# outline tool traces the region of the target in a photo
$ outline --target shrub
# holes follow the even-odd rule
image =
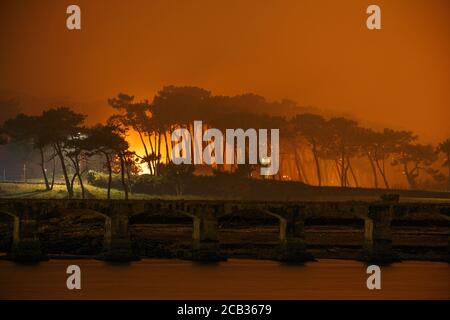
[[[108,184],[108,174],[102,172],[91,170],[89,170],[86,177],[87,177],[87,182],[91,185],[103,188],[107,188]],[[112,180],[111,187],[114,188],[118,188],[116,189],[122,188],[122,187],[119,174],[113,174],[112,176]]]

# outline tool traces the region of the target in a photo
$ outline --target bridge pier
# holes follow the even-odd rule
[[[13,241],[11,253],[10,255],[12,260],[24,262],[33,262],[47,260],[46,256],[42,253],[41,245],[38,234],[38,211],[33,210],[33,208],[23,208],[24,211],[14,217]]]
[[[140,259],[133,252],[131,242],[129,227],[129,215],[128,208],[120,207],[116,209],[105,218],[105,230],[103,250],[98,256],[97,258],[101,260],[122,262],[129,261],[134,261]]]
[[[193,219],[193,246],[192,259],[199,261],[219,261],[224,259],[220,254],[218,236],[218,220],[214,208],[210,207],[201,208],[201,210]]]
[[[307,252],[307,247],[305,239],[304,226],[304,222],[305,218],[298,207],[293,208],[289,208],[287,213],[284,218],[280,218],[280,249],[279,260],[287,262],[305,262],[314,260],[314,258],[311,254]]]
[[[393,205],[386,204],[370,205],[368,215],[365,219],[364,246],[362,260],[370,262],[376,262],[387,263],[398,260],[398,258],[392,251],[392,244],[391,223],[394,208]]]

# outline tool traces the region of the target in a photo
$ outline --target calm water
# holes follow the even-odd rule
[[[156,260],[150,259],[123,265],[110,264],[93,260],[53,260],[33,266],[20,265],[6,261],[0,261],[0,299],[185,299],[352,299],[450,299],[450,265],[446,263],[430,262],[403,262],[382,268],[382,290],[369,291],[366,287],[366,264],[354,261],[332,260],[321,260],[301,266],[290,266],[271,261],[243,260],[231,260],[215,265],[202,265],[188,261],[172,260]],[[82,272],[82,290],[69,291],[66,287],[66,267],[72,264],[80,265]]]

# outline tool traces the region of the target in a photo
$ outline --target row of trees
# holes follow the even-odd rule
[[[367,159],[372,172],[374,187],[391,188],[387,168],[391,166],[399,167],[411,188],[416,188],[420,176],[424,173],[438,181],[447,180],[450,189],[449,139],[437,147],[417,143],[418,137],[410,131],[400,131],[387,128],[381,131],[363,127],[353,120],[341,117],[326,119],[321,115],[309,113],[298,114],[291,117],[284,117],[276,114],[268,115],[264,111],[277,109],[292,110],[297,107],[294,102],[288,100],[272,103],[266,102],[264,98],[253,94],[248,94],[230,97],[226,96],[214,96],[208,91],[201,88],[168,86],[159,91],[152,101],[134,101],[134,97],[121,93],[115,98],[109,100],[109,104],[121,113],[113,117],[117,125],[126,130],[132,129],[138,133],[145,155],[141,158],[148,166],[151,174],[157,174],[157,169],[161,161],[170,162],[170,141],[167,136],[174,128],[187,128],[193,135],[193,120],[202,120],[206,127],[214,127],[224,130],[228,128],[280,128],[281,139],[284,153],[293,154],[298,176],[301,181],[308,183],[308,169],[300,151],[309,148],[314,160],[317,185],[324,186],[322,169],[326,163],[332,163],[341,186],[360,186],[353,164],[354,160]],[[436,163],[440,159],[439,152],[447,157],[442,166],[447,168],[447,174],[442,173]],[[165,159],[162,159],[162,149],[165,150]],[[247,166],[247,170],[253,170],[252,166]]]
[[[431,145],[425,145],[417,143],[417,136],[409,131],[398,131],[387,128],[380,132],[359,126],[355,121],[343,118],[332,118],[327,120],[318,115],[310,114],[297,115],[293,120],[294,132],[300,136],[300,143],[306,141],[310,148],[315,160],[318,184],[321,185],[320,159],[331,160],[335,164],[341,186],[348,186],[351,178],[355,186],[358,186],[358,181],[352,166],[352,159],[359,158],[366,158],[372,170],[374,187],[379,188],[379,177],[381,177],[385,188],[390,188],[389,180],[386,171],[388,159],[391,165],[400,166],[411,188],[417,188],[417,180],[422,170],[437,180],[445,179],[443,174],[432,166],[439,159],[439,152],[443,152],[448,159],[450,139],[443,143],[436,149]],[[448,160],[443,164],[449,168],[448,178],[450,186],[450,169]]]
[[[270,103],[260,96],[249,94],[237,96],[213,96],[209,91],[195,87],[180,87],[168,86],[159,91],[151,102],[147,100],[136,101],[133,96],[122,94],[108,100],[108,104],[116,111],[106,122],[89,128],[84,125],[86,117],[66,107],[48,109],[37,116],[21,114],[6,121],[2,128],[4,142],[11,141],[30,144],[39,152],[41,169],[46,189],[51,190],[54,186],[56,165],[60,166],[69,197],[73,197],[74,183],[79,182],[83,199],[87,196],[82,177],[87,169],[86,163],[91,159],[101,159],[109,178],[107,195],[109,199],[113,173],[119,173],[126,199],[128,196],[132,176],[138,173],[142,166],[146,166],[151,174],[173,176],[182,169],[163,165],[171,162],[171,148],[170,133],[176,128],[185,128],[193,132],[193,120],[202,120],[205,128],[212,127],[221,129],[232,128],[280,128],[281,153],[292,155],[299,180],[306,183],[316,180],[319,186],[328,184],[323,170],[331,168],[338,178],[340,186],[360,186],[355,163],[364,161],[370,165],[374,187],[391,187],[386,168],[394,166],[400,168],[411,188],[416,188],[419,176],[425,173],[437,181],[447,180],[450,190],[450,138],[436,147],[417,143],[417,136],[411,132],[386,129],[379,131],[363,127],[353,120],[340,117],[326,118],[317,114],[297,112],[301,109],[289,100]],[[137,154],[131,150],[127,138],[131,131],[136,132],[144,154]],[[249,176],[256,167],[237,165],[231,168],[219,167],[215,171],[232,170]],[[50,178],[46,168],[49,162],[53,163],[53,170]],[[438,160],[444,158],[443,165],[448,172],[441,172]],[[305,158],[305,151],[313,158],[312,166]],[[289,117],[276,114],[280,109],[283,114],[290,113]]]
[[[110,189],[113,171],[120,172],[125,193],[128,199],[128,184],[130,172],[137,169],[134,163],[134,155],[129,149],[129,145],[121,128],[110,125],[97,125],[90,128],[83,126],[86,116],[75,112],[66,107],[48,109],[38,116],[33,116],[21,114],[4,122],[2,132],[12,142],[29,144],[40,153],[40,166],[46,189],[52,191],[55,180],[56,163],[59,163],[69,198],[74,197],[74,183],[78,180],[83,198],[87,196],[83,181],[83,175],[88,167],[84,165],[90,157],[97,156],[104,157],[105,168],[109,176],[109,181],[107,195],[110,199]],[[48,162],[53,162],[53,168],[51,178],[49,178],[46,167]]]

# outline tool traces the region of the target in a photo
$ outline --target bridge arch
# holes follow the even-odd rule
[[[6,210],[0,209],[0,214],[6,215],[14,218],[19,218],[19,216],[18,215]]]
[[[13,229],[12,236],[13,245],[19,241],[20,239],[20,219],[19,215],[13,213],[9,211],[0,209],[0,214],[5,215],[12,218],[13,225]]]
[[[175,203],[173,204],[164,205],[153,204],[145,206],[137,206],[130,215],[129,219],[131,234],[135,239],[139,239],[138,244],[142,241],[157,241],[160,245],[162,252],[169,252],[174,253],[173,249],[174,245],[177,247],[183,248],[191,246],[193,242],[200,239],[200,219],[195,208],[189,208]],[[169,234],[176,234],[176,240],[172,237],[166,236]]]
[[[60,221],[66,220],[71,224],[61,224],[57,225],[58,231],[56,234],[59,245],[55,246],[49,242],[47,246],[48,251],[57,253],[64,252],[75,254],[85,254],[94,255],[104,250],[111,238],[111,231],[112,219],[108,213],[108,207],[99,202],[97,206],[89,201],[83,202],[77,199],[73,200],[59,199],[57,200],[49,200],[47,204],[43,209],[44,215],[43,220],[47,221],[52,218],[56,218]],[[61,235],[61,233],[70,232],[74,227],[80,229],[80,235],[77,241],[79,245],[75,246],[71,244],[70,240]]]
[[[225,211],[218,215],[219,231],[221,242],[229,242],[232,247],[236,239],[243,240],[250,245],[262,246],[265,243],[273,243],[277,246],[286,239],[287,220],[283,215],[269,208],[257,206],[236,206],[225,207]]]
[[[166,208],[168,209],[164,209],[164,211],[168,211],[174,213],[175,213],[186,216],[186,217],[195,218],[196,218],[195,214],[189,212],[184,210],[172,208]],[[152,210],[140,210],[138,211],[134,211],[130,216],[130,218],[132,218],[136,216],[139,216],[147,213]]]

